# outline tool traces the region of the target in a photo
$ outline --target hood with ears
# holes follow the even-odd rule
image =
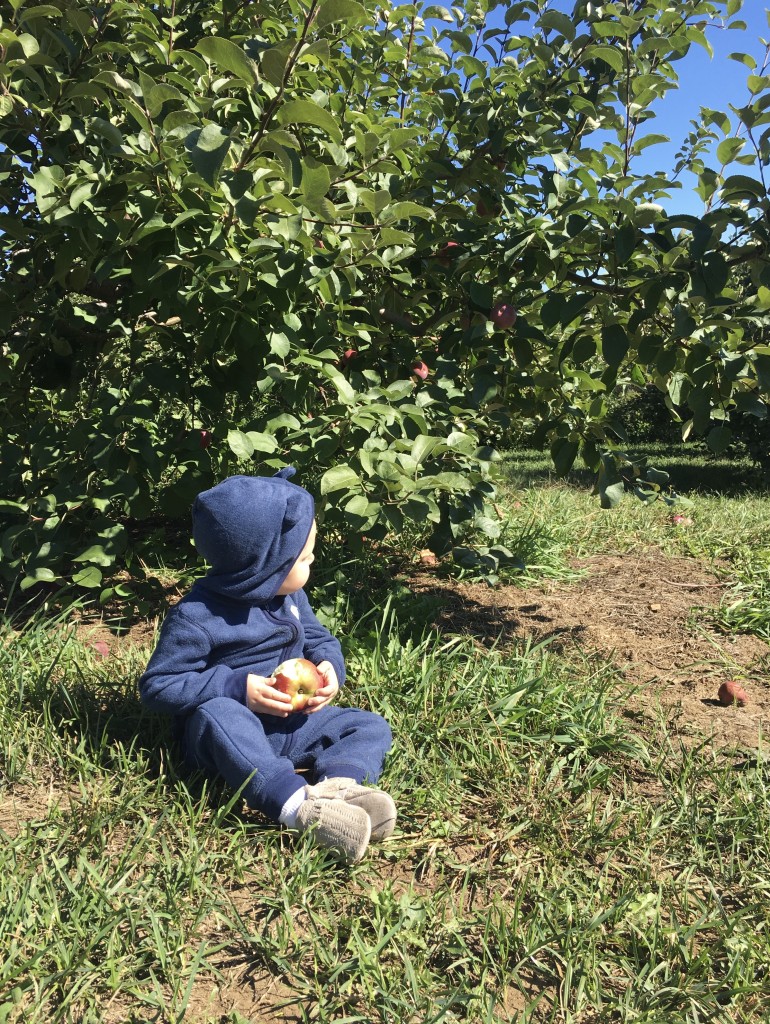
[[[315,511],[313,497],[304,489],[288,481],[295,471],[289,467],[272,477],[233,476],[198,495],[192,508],[193,536],[196,548],[209,564],[209,571],[197,585],[226,598],[262,604],[274,597],[306,544],[313,523]]]

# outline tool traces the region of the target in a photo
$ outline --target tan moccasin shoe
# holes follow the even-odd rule
[[[391,835],[394,829],[397,817],[396,807],[391,797],[381,789],[359,785],[352,778],[332,777],[306,788],[307,798],[317,798],[325,800],[340,800],[351,806],[363,808],[371,822],[371,842],[382,841]]]
[[[367,849],[371,834],[371,826],[369,818],[364,809],[337,799],[325,799],[315,798],[309,793],[297,812],[296,829],[301,832],[309,831],[317,844],[329,849],[341,860],[347,863],[356,863],[362,859]]]

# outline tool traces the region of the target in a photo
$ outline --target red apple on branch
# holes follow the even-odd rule
[[[417,360],[412,366],[412,373],[422,380],[426,379],[429,373],[429,368],[423,361]]]
[[[314,664],[309,660],[302,658],[294,658],[281,663],[274,671],[270,679],[271,685],[276,689],[288,695],[292,698],[291,706],[293,711],[300,711],[305,709],[309,700],[323,684],[323,678]]]
[[[496,328],[503,330],[510,330],[516,322],[517,314],[517,310],[512,304],[505,302],[498,302],[492,309],[490,317]]]
[[[447,264],[452,260],[456,258],[460,255],[462,247],[459,242],[452,240],[446,242],[438,252],[438,258],[443,264]]]
[[[500,204],[491,204],[481,198],[476,204],[476,212],[479,217],[484,218],[499,217],[502,211],[502,208]]]
[[[211,431],[203,429],[200,432],[199,442],[200,448],[205,450],[211,445],[213,438]]]
[[[340,359],[340,366],[344,368],[350,365],[351,362],[357,358],[359,354],[357,350],[351,348],[344,351]]]

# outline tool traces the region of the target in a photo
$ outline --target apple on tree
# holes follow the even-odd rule
[[[516,307],[507,302],[498,302],[493,308],[491,312],[490,317],[496,328],[503,330],[510,330],[516,322],[517,316],[517,312]]]
[[[413,363],[411,370],[413,374],[422,380],[426,379],[429,373],[429,368],[423,361],[418,360]]]
[[[449,240],[442,246],[437,255],[440,262],[446,265],[450,263],[450,261],[456,258],[460,255],[462,247],[457,241]]]
[[[274,688],[292,697],[291,705],[292,711],[301,711],[305,709],[309,701],[323,685],[323,678],[314,664],[306,658],[294,658],[281,663],[274,671],[269,681]]]
[[[502,206],[498,203],[491,203],[483,199],[479,199],[476,204],[476,212],[479,217],[486,218],[499,217],[502,212]]]

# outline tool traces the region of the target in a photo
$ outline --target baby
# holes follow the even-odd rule
[[[306,490],[288,481],[295,471],[289,467],[271,478],[234,476],[198,495],[193,507],[193,536],[197,550],[209,562],[209,570],[165,617],[157,646],[140,681],[141,698],[147,707],[176,715],[186,761],[242,790],[247,803],[274,821],[301,832],[312,830],[314,839],[344,861],[354,863],[363,857],[370,841],[381,841],[393,832],[397,811],[390,796],[369,784],[377,781],[393,736],[384,718],[370,711],[331,706],[346,675],[340,643],[315,617],[303,588],[309,579],[316,533],[313,498]],[[315,664],[324,682],[303,712],[291,712],[291,697],[272,686],[271,674],[282,661],[297,657],[307,658]]]

